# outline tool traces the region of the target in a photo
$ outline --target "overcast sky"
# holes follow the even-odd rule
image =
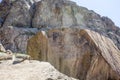
[[[120,8],[119,10],[120,6],[120,0],[71,0],[77,3],[78,5],[88,8],[89,10],[93,10],[102,16],[106,16],[112,19],[115,24],[120,27]]]
[[[77,4],[81,6],[86,7],[91,10],[93,10],[102,16],[106,16],[110,18],[111,20],[112,18],[112,20],[116,25],[120,27],[120,0],[71,0],[78,3]]]

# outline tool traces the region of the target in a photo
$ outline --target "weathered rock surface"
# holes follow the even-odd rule
[[[72,76],[80,79],[81,80],[119,80],[120,78],[120,44],[120,28],[116,27],[114,23],[110,19],[106,17],[102,17],[98,14],[93,11],[77,5],[69,0],[3,0],[0,4],[0,41],[6,49],[10,49],[14,52],[21,52],[26,53],[26,46],[28,51],[28,52],[34,59],[48,61],[52,64],[59,70],[69,76]],[[80,29],[89,29],[87,30],[78,30]],[[41,30],[46,30],[46,34],[44,31]],[[37,33],[38,31],[43,31],[41,32]],[[88,30],[93,30],[91,31]],[[99,32],[97,33],[94,32]]]
[[[8,16],[7,16],[3,26],[10,26],[25,27],[31,27],[32,21],[32,19],[34,11],[33,8],[34,10],[34,3],[38,1],[36,0],[37,1],[33,0],[15,0],[12,5],[10,10]]]
[[[9,26],[12,25],[10,26],[14,25],[12,26],[22,27],[22,26],[26,27],[30,27],[31,19],[30,13],[29,10],[30,7],[29,2],[28,2],[25,0],[17,0],[19,1],[15,2],[15,5],[14,3],[10,10],[9,14],[6,19],[4,23],[4,26]],[[32,4],[31,1],[30,3]]]
[[[9,2],[9,0],[3,0],[0,4],[0,28],[2,26],[5,20],[7,15],[8,15],[9,11],[9,10],[11,6]]]
[[[0,64],[0,76],[1,74],[0,79],[3,80],[78,80],[70,77],[68,77],[65,75],[56,70],[51,64],[47,62],[43,62],[35,61],[32,60],[30,64],[29,61],[28,62],[27,60],[23,62],[15,65],[10,64],[10,61],[2,61]]]
[[[118,47],[120,50],[120,30],[119,32],[120,28],[119,30],[110,19],[106,17],[102,17],[94,12],[95,11],[91,11],[83,7],[77,6],[75,3],[68,0],[41,0],[43,1],[38,2],[35,8],[36,10],[33,20],[32,26],[34,27],[41,28],[47,28],[70,27],[74,28],[75,27],[84,29],[88,29],[96,31],[105,36],[107,36],[113,40],[114,42]],[[109,33],[112,33],[112,36],[109,35]],[[114,35],[114,39],[113,37]],[[116,33],[117,32],[119,33]]]
[[[6,52],[6,51],[2,44],[0,42],[0,52]]]
[[[27,40],[31,38],[32,35],[33,37],[34,33],[35,35],[38,30],[39,29],[34,28],[21,28],[10,26],[3,28],[0,29],[0,39],[2,44],[3,42],[4,47],[7,49],[9,49],[15,52],[26,52],[27,42]]]
[[[112,40],[107,37],[105,37],[101,35],[96,32],[88,30],[83,30],[67,28],[63,28],[61,29],[53,29],[46,32],[44,31],[39,32],[28,41],[27,53],[34,59],[46,61],[50,62],[53,65],[60,71],[68,75],[79,79],[80,80],[119,80],[120,78],[120,51],[115,45]]]
[[[5,46],[6,49],[9,49],[15,52],[20,52],[24,53],[26,52],[27,40],[38,31],[37,29],[33,28],[28,28],[31,27],[33,14],[34,12],[34,4],[40,0],[3,0],[1,4],[0,5],[0,18],[1,20],[0,21],[2,29],[1,27],[0,32],[0,39],[1,43]]]
[[[77,28],[84,29],[88,29],[93,30],[99,33],[112,39],[113,41],[117,46],[120,50],[120,29],[114,25],[114,24],[110,19],[106,17],[102,17],[93,11],[91,10],[89,10],[83,7],[78,6],[73,2],[72,2],[69,0],[3,0],[1,4],[0,2],[0,25],[2,28],[0,33],[3,34],[5,33],[6,29],[5,27],[13,26],[14,27],[19,27],[18,29],[22,27],[23,28],[37,28],[46,30],[51,29],[63,27]],[[11,50],[15,51],[26,52],[24,51],[22,46],[19,50],[15,48],[18,47],[16,46],[21,43],[22,42],[18,42],[18,44],[16,45],[14,45],[10,46],[14,49]],[[6,43],[2,41],[6,39],[10,42],[9,40],[9,36],[8,38],[2,37],[0,40],[5,47],[8,48],[5,44],[7,44]],[[10,36],[14,35],[16,34],[9,34]],[[16,44],[15,40],[14,42],[13,40],[13,44]],[[23,44],[23,46],[26,46],[26,44]],[[8,35],[8,34],[5,34],[5,36]],[[11,43],[8,43],[9,46]],[[21,36],[23,37],[22,34]],[[27,43],[27,38],[26,41]]]

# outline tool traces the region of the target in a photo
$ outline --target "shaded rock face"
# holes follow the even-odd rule
[[[32,24],[32,19],[34,11],[34,7],[35,3],[39,1],[40,0],[3,0],[0,7],[1,11],[0,18],[1,18],[0,23],[1,21],[1,26],[2,28],[0,30],[0,39],[1,43],[5,46],[6,49],[9,49],[13,51],[14,52],[19,52],[26,53],[27,40],[37,32],[38,30],[34,28],[30,28]]]
[[[32,0],[19,0],[15,2],[14,2],[12,6],[11,7],[10,12],[9,10],[9,14],[6,19],[4,23],[4,26],[9,26],[12,25],[10,26],[24,27],[31,27],[32,13],[33,12],[32,9],[34,6],[33,7],[34,1]]]
[[[99,34],[93,31],[87,30],[83,30],[67,28],[63,28],[61,29],[57,29],[49,30],[49,31],[45,33],[45,31],[38,32],[37,34],[30,39],[28,40],[27,53],[34,59],[46,61],[50,62],[53,65],[60,71],[69,76],[71,76],[79,79],[80,80],[118,80],[120,79],[119,74],[120,76],[120,63],[119,65],[120,57],[120,52],[119,50],[110,39]]]
[[[88,29],[93,30],[99,33],[112,39],[113,41],[117,46],[120,50],[120,29],[114,25],[114,24],[110,19],[106,17],[102,17],[93,11],[91,10],[89,10],[83,7],[77,6],[76,3],[72,2],[68,0],[3,0],[1,4],[0,2],[0,27],[2,27],[1,31],[0,33],[4,34],[5,27],[13,26],[14,27],[18,27],[19,30],[20,30],[19,28],[37,28],[46,30],[51,29],[63,27],[63,28],[66,27],[73,28]],[[6,44],[3,42],[4,38],[3,36],[1,39],[2,44]],[[14,48],[16,47],[12,46],[14,52],[16,49]],[[9,46],[3,45],[7,48]],[[4,36],[8,35],[10,34],[6,34]],[[24,43],[23,46],[26,46]],[[16,34],[12,34],[10,35],[14,35]],[[7,38],[6,36],[7,40],[10,40]],[[19,51],[23,49],[21,49],[20,50],[16,50]],[[13,42],[14,44],[16,43],[14,42]],[[10,45],[9,42],[8,45]],[[20,47],[22,48],[24,47]],[[20,51],[22,52],[24,51]]]
[[[31,36],[35,35],[38,30],[34,28],[30,29],[32,28],[19,28],[11,26],[9,26],[5,28],[1,28],[0,33],[0,37],[1,41],[6,49],[9,49],[15,52],[26,52],[27,40],[31,38]]]

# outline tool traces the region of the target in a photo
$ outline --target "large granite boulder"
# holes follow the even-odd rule
[[[75,28],[75,27],[83,29],[88,29],[93,30],[100,33],[101,34],[110,38],[111,38],[118,47],[120,50],[120,36],[119,36],[120,32],[119,31],[120,29],[116,27],[113,21],[106,17],[102,17],[98,14],[91,10],[89,10],[83,7],[81,7],[75,4],[75,3],[68,0],[43,0],[39,2],[38,2],[35,8],[36,10],[33,18],[32,25],[34,27],[47,29],[65,27],[70,27]],[[109,34],[109,33],[113,34],[111,37]],[[114,36],[115,38],[112,37]],[[117,33],[118,31],[119,33]]]
[[[36,10],[35,15],[33,19],[33,27],[39,27],[37,28],[48,27],[52,27],[50,28],[54,27],[69,26],[67,27],[75,25],[76,22],[75,17],[73,14],[74,13],[72,7],[73,6],[75,6],[75,3],[73,2],[71,2],[67,0],[43,0],[39,2],[38,3],[36,6],[36,8],[37,12]],[[80,17],[84,17],[81,15],[80,13]],[[82,23],[81,19],[79,22],[81,21],[81,23]],[[79,18],[78,16],[77,18]]]
[[[71,76],[79,79],[80,80],[119,80],[120,78],[120,51],[115,45],[112,40],[107,37],[101,35],[96,32],[89,30],[85,30],[66,28],[62,28],[60,29],[53,29],[46,32],[44,31],[39,32],[34,36],[30,39],[28,40],[27,53],[34,59],[46,61],[50,62],[53,65],[60,71],[69,76]]]
[[[36,28],[43,29],[45,30],[58,28],[62,27],[77,28],[75,27],[82,29],[88,29],[93,30],[99,33],[112,39],[115,44],[120,50],[120,29],[114,25],[114,22],[108,18],[106,17],[102,17],[98,14],[91,10],[89,10],[83,7],[76,5],[76,3],[72,2],[69,0],[3,0],[0,4],[0,27],[3,27],[1,28],[0,28],[1,34],[7,35],[9,35],[4,33],[6,28],[5,27],[13,26],[14,27],[30,28]],[[2,43],[4,39],[5,40],[3,36],[0,40]],[[23,52],[22,46],[20,50],[19,48],[19,51],[22,50],[21,52]],[[4,47],[6,43],[4,41],[3,45]],[[11,46],[14,48],[13,51],[16,50],[14,46]],[[16,34],[9,34],[11,36]],[[9,36],[8,38],[6,37],[7,40],[9,40]],[[7,44],[10,45],[10,43]],[[22,42],[17,42],[20,43]]]

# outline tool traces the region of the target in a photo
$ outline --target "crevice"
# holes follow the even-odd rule
[[[35,16],[36,10],[36,4],[38,3],[33,3],[30,9],[31,16],[30,27],[31,28],[33,28],[33,20]]]

